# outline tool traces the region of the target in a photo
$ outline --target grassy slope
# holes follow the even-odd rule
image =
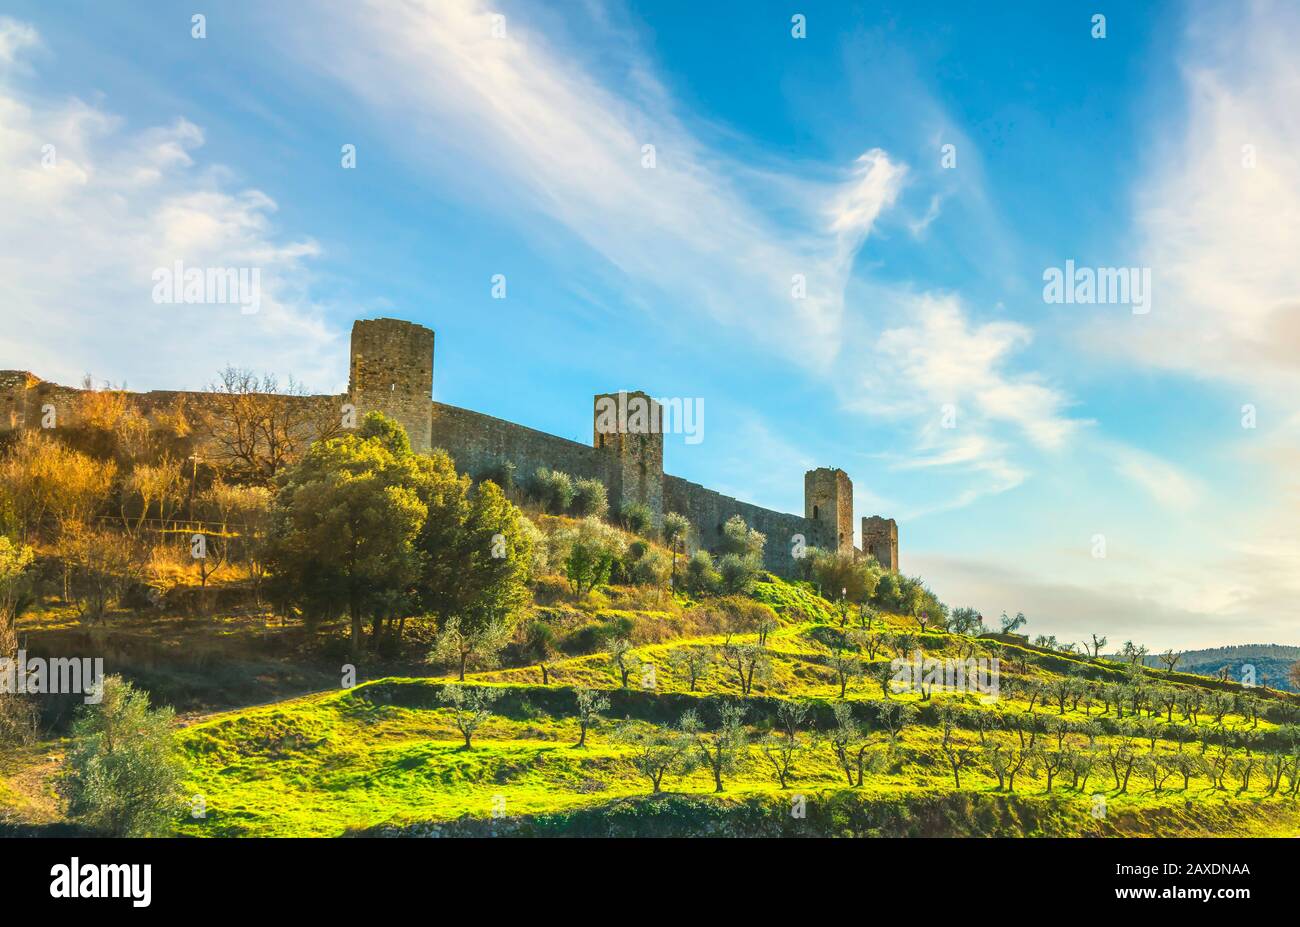
[[[1060,785],[1046,796],[1043,781],[1023,773],[1012,796],[995,791],[996,782],[981,768],[965,774],[958,793],[941,752],[932,704],[903,736],[904,763],[870,777],[861,789],[848,789],[825,744],[801,755],[792,789],[779,790],[759,749],[751,749],[718,797],[704,770],[666,780],[668,795],[650,799],[648,782],[631,767],[627,747],[611,742],[608,722],[588,736],[588,748],[575,750],[574,685],[608,689],[613,705],[605,716],[648,725],[673,723],[692,704],[707,718],[711,701],[739,692],[735,681],[719,666],[691,693],[666,659],[673,648],[721,642],[717,636],[643,644],[637,654],[656,665],[655,692],[620,690],[602,656],[577,657],[556,664],[547,687],[534,667],[478,674],[473,681],[503,689],[496,715],[475,736],[475,750],[465,751],[449,715],[435,699],[442,680],[387,679],[358,687],[216,716],[188,728],[181,737],[194,771],[191,786],[206,799],[207,818],[186,822],[181,831],[196,835],[337,835],[361,832],[401,833],[858,834],[1205,834],[1294,835],[1300,833],[1300,810],[1291,799],[1264,799],[1259,788],[1238,798],[1197,781],[1186,794],[1170,787],[1158,793],[1136,778],[1128,794],[1114,795],[1106,768],[1100,767],[1086,791],[1076,792]],[[837,617],[829,605],[798,585],[762,584],[756,596],[774,605],[784,623],[769,639],[774,671],[749,702],[748,722],[760,728],[770,721],[777,699],[797,696],[818,700],[818,720],[826,720],[839,688],[826,665],[825,623]],[[1068,669],[1074,660],[1023,649],[1028,676],[1045,677]],[[961,639],[926,634],[926,651],[955,653]],[[878,686],[857,682],[848,695],[857,704],[882,698]],[[1091,795],[1106,792],[1109,812],[1104,820],[1093,819]],[[791,816],[793,797],[804,796],[807,817]],[[1004,697],[1001,709],[1026,711],[1027,702]],[[954,696],[973,710],[983,710],[973,698]],[[962,740],[974,746],[976,733],[963,731]],[[1229,725],[1243,727],[1245,719],[1229,717]]]

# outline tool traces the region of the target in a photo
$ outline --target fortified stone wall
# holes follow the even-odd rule
[[[849,554],[874,556],[885,568],[898,571],[897,522],[878,516],[862,518],[862,551],[853,547],[852,482],[842,469],[820,468],[805,474],[805,516],[768,510],[663,472],[663,432],[639,433],[602,427],[599,416],[602,400],[640,398],[657,407],[646,393],[628,392],[597,395],[590,446],[479,413],[432,400],[434,332],[420,325],[388,318],[354,322],[348,396],[279,397],[283,402],[304,403],[299,417],[332,434],[339,426],[347,402],[354,406],[359,421],[368,411],[380,411],[403,424],[416,451],[443,448],[453,457],[458,470],[478,479],[498,473],[503,463],[513,463],[515,480],[524,485],[539,467],[548,467],[578,478],[596,478],[607,486],[612,512],[634,501],[648,506],[658,526],[666,512],[678,512],[692,522],[700,547],[717,549],[725,522],[735,514],[766,536],[764,567],[786,575],[793,570],[792,548],[799,534],[807,545]],[[53,406],[59,427],[75,425],[77,398],[84,391],[48,383],[24,371],[0,371],[0,431],[41,427],[43,406]],[[132,396],[145,412],[185,405],[190,412],[216,407],[219,400],[210,393],[158,391]]]
[[[515,464],[515,479],[524,484],[539,467],[547,467],[567,473],[576,478],[607,479],[605,460],[599,449],[480,413],[436,402],[432,406],[432,446],[447,451],[455,460],[458,470],[477,478],[493,473],[506,461]]]
[[[721,542],[723,525],[732,516],[738,514],[753,528],[763,533],[767,539],[764,551],[764,568],[783,575],[790,575],[793,567],[792,549],[795,535],[803,535],[807,546],[825,547],[828,541],[824,525],[796,515],[778,512],[738,500],[676,476],[664,475],[664,505],[666,511],[677,512],[687,517],[697,532],[699,545],[707,549],[715,549]]]
[[[55,426],[74,422],[77,398],[83,390],[47,382],[26,371],[2,371],[0,375],[0,425],[8,429],[41,427],[48,407],[52,407]]]

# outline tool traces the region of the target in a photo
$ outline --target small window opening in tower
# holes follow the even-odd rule
[[[819,507],[816,505],[814,505],[813,510],[813,516],[814,520],[818,519],[819,515]]]

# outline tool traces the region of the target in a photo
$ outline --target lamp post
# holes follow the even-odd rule
[[[202,459],[196,452],[186,459],[193,463],[191,483],[189,490],[188,501],[188,518],[191,523],[194,523],[193,508],[198,464]]]

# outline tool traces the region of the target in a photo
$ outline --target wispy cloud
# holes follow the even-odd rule
[[[643,295],[656,291],[690,317],[705,312],[793,363],[812,368],[834,361],[843,310],[843,293],[853,256],[881,212],[893,202],[906,171],[882,151],[867,151],[853,164],[809,178],[775,170],[757,171],[702,141],[687,125],[635,47],[624,47],[624,68],[600,75],[582,56],[557,46],[523,17],[510,16],[502,36],[494,34],[493,7],[479,0],[398,3],[370,0],[301,47],[305,65],[324,71],[402,133],[400,143],[418,159],[421,170],[432,170],[520,221],[540,219],[562,228],[600,256]],[[807,297],[796,299],[794,275],[803,275]]]
[[[1004,425],[1040,448],[1059,449],[1078,425],[1064,413],[1068,400],[1032,373],[1011,371],[1013,356],[1031,340],[1029,329],[1011,322],[974,322],[955,296],[914,295],[911,290],[890,287],[886,298],[909,309],[897,314],[861,310],[846,297],[862,247],[908,183],[909,169],[890,153],[871,148],[846,167],[772,164],[760,169],[708,142],[713,134],[679,111],[632,38],[617,36],[623,68],[614,69],[515,15],[494,24],[494,8],[479,0],[370,0],[301,46],[300,57],[377,113],[387,115],[420,169],[452,179],[461,190],[515,218],[565,230],[624,276],[632,305],[656,291],[684,325],[706,313],[771,355],[837,385],[850,383],[841,397],[847,409],[866,415],[912,416],[922,429],[945,401],[962,405],[962,434],[984,436],[978,460],[959,461],[986,479],[977,494],[1014,487],[1024,475],[989,434]],[[921,232],[938,214],[937,198],[915,229]]]
[[[1300,278],[1295,269],[1300,248],[1300,63],[1292,40],[1300,29],[1300,9],[1290,3],[1257,2],[1214,6],[1200,3],[1189,12],[1182,68],[1187,99],[1184,117],[1155,131],[1149,172],[1136,187],[1136,222],[1145,264],[1152,267],[1155,298],[1150,316],[1131,318],[1096,333],[1108,347],[1151,366],[1189,374],[1198,378],[1259,386],[1293,388],[1300,379]]]
[[[21,51],[39,45],[39,38],[36,28],[9,17],[0,16],[0,66],[11,66],[17,62]]]
[[[1206,496],[1206,490],[1201,481],[1170,462],[1150,453],[1121,445],[1107,444],[1104,451],[1112,460],[1115,472],[1139,488],[1160,506],[1171,511],[1189,512]]]
[[[48,379],[75,384],[85,372],[120,384],[126,371],[105,366],[104,358],[150,358],[148,372],[130,382],[134,388],[201,388],[225,361],[291,373],[322,391],[337,388],[339,362],[331,350],[336,338],[307,297],[304,261],[319,251],[312,240],[282,241],[271,228],[276,203],[256,189],[233,189],[227,171],[195,164],[204,139],[200,128],[182,117],[165,126],[131,131],[117,115],[78,99],[51,99],[24,89],[10,76],[0,71],[0,184],[5,205],[0,211],[0,298],[8,324],[0,332],[0,365],[26,367]],[[152,301],[154,269],[173,267],[178,260],[188,267],[256,267],[261,273],[260,312],[244,315],[238,305],[157,305]],[[33,28],[0,20],[0,56],[9,61],[40,41]]]

